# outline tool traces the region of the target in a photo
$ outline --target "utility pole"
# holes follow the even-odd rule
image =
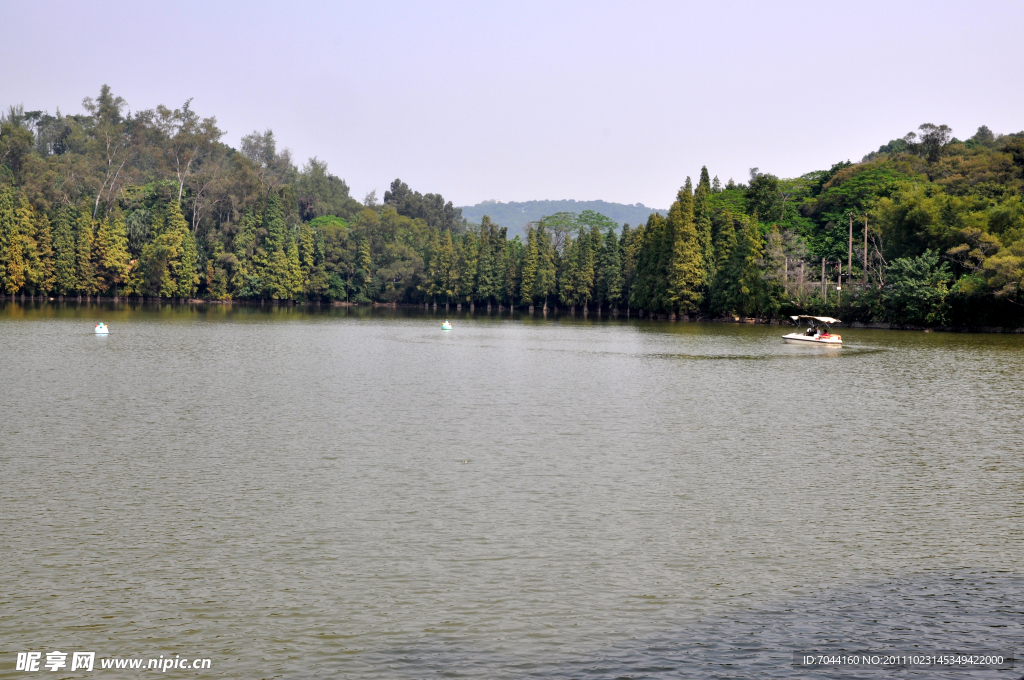
[[[868,268],[868,218],[865,213],[864,219],[865,223],[864,232],[864,241],[863,282],[866,289],[868,278],[867,270]]]
[[[848,266],[847,275],[848,281],[852,281],[852,252],[853,230],[853,214],[851,210],[849,214],[849,231],[848,254]]]
[[[823,299],[827,302],[826,274],[825,276],[825,258],[823,255],[821,265],[821,287]]]
[[[837,305],[841,305],[841,296],[842,288],[841,284],[842,278],[842,264],[840,259],[837,262],[838,267],[837,276]],[[848,279],[849,277],[849,271],[848,273]]]

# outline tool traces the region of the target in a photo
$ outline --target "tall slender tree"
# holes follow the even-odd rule
[[[38,250],[38,266],[35,283],[39,292],[49,294],[55,287],[55,267],[53,249],[53,242],[49,218],[43,213],[37,216],[35,224],[35,239]]]
[[[540,261],[540,255],[537,230],[532,224],[527,226],[527,241],[523,258],[520,288],[520,299],[522,304],[532,306],[534,301],[534,293]]]
[[[712,187],[709,181],[707,167],[702,166],[700,177],[694,196],[694,203],[693,208],[695,229],[698,235],[704,268],[708,276],[713,275],[716,262],[713,245],[713,233],[712,218],[713,212],[710,202]]]
[[[68,295],[74,293],[78,287],[76,260],[75,227],[77,223],[76,209],[70,205],[66,205],[57,210],[53,239],[55,255],[54,275],[56,292],[61,295]]]
[[[622,299],[623,287],[623,276],[619,242],[614,229],[609,227],[605,233],[600,253],[600,262],[599,266],[600,276],[597,287],[598,291],[598,303],[607,303],[613,310]]]
[[[20,228],[20,223],[15,207],[15,196],[12,190],[0,186],[0,277],[2,277],[3,290],[9,294],[13,294],[20,290],[26,283],[23,239]]]
[[[94,252],[94,224],[90,209],[83,206],[78,212],[75,228],[76,260],[76,275],[79,292],[88,295],[96,293],[96,281]]]
[[[96,245],[98,258],[97,277],[99,289],[118,295],[118,286],[128,278],[130,266],[130,258],[125,220],[121,212],[117,212],[100,221],[96,239]]]
[[[643,235],[636,258],[635,273],[631,288],[630,299],[630,306],[653,313],[666,311],[669,304],[667,290],[667,265],[671,252],[672,241],[668,232],[667,220],[659,213],[652,213],[643,230]]]
[[[670,308],[685,314],[690,314],[698,311],[703,301],[706,282],[706,273],[701,237],[696,228],[694,220],[694,201],[689,182],[678,193],[677,198],[669,212],[668,221],[672,226],[674,237],[672,257],[668,274],[668,300]]]

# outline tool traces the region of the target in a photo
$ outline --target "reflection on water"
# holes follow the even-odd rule
[[[0,542],[0,674],[12,671],[14,650],[93,649],[103,655],[190,653],[215,659],[205,677],[424,677],[438,672],[467,677],[809,677],[789,665],[792,650],[828,644],[878,648],[1004,646],[1020,640],[1022,539],[1024,337],[844,329],[841,353],[784,345],[780,327],[636,321],[388,309],[43,305],[6,302],[0,313],[0,471]],[[92,336],[99,319],[111,326],[109,337]],[[440,332],[442,316],[452,319],[454,331]]]
[[[465,677],[489,676],[495,668],[518,670],[507,675],[553,678],[619,678],[624,677],[717,679],[764,678],[856,677],[864,673],[891,675],[893,671],[854,669],[814,671],[792,667],[793,651],[825,653],[888,652],[939,654],[965,650],[1000,650],[1018,653],[1024,629],[1020,593],[1024,591],[1024,577],[955,571],[941,574],[926,573],[899,580],[866,583],[851,587],[826,589],[812,596],[769,603],[704,619],[676,629],[635,636],[624,642],[560,652],[538,663],[490,647],[482,649],[434,638],[374,655],[376,666],[389,668],[395,677],[424,678],[458,668]],[[899,677],[948,678],[1006,676],[989,670],[972,673],[963,669],[912,668],[899,671]],[[1016,679],[1022,670],[1008,675]]]

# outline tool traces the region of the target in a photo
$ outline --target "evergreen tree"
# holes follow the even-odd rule
[[[288,259],[287,280],[285,299],[295,299],[302,296],[305,291],[305,283],[298,244],[291,234],[289,234],[287,254]]]
[[[701,170],[700,180],[694,194],[694,203],[693,208],[695,229],[698,235],[703,261],[703,267],[709,278],[713,273],[716,262],[713,247],[713,233],[712,218],[713,212],[710,202],[712,187],[708,178],[708,172],[705,165]]]
[[[472,302],[476,286],[479,240],[473,232],[467,232],[458,239],[456,246],[458,273],[458,284],[456,288],[456,294],[459,302]]]
[[[0,276],[4,291],[8,294],[14,294],[25,285],[25,269],[23,240],[18,217],[15,207],[15,195],[10,189],[0,187]]]
[[[194,237],[187,227],[180,231],[181,255],[178,268],[176,272],[177,288],[176,293],[177,297],[190,298],[194,296],[200,280],[198,272],[198,254]]]
[[[440,245],[438,260],[440,272],[440,293],[445,295],[446,304],[450,303],[452,298],[457,294],[458,282],[457,256],[450,229],[445,231]]]
[[[98,259],[97,277],[99,289],[118,295],[118,286],[129,278],[130,256],[128,249],[127,231],[124,218],[120,212],[116,212],[112,217],[108,217],[102,220],[97,233],[96,244]]]
[[[37,218],[36,212],[23,193],[19,198],[16,210],[16,216],[22,249],[22,260],[24,264],[24,288],[31,288],[34,293],[38,291],[39,278],[41,274],[41,264],[37,242],[35,237]]]
[[[623,288],[623,277],[619,243],[614,229],[609,227],[605,234],[599,257],[599,268],[600,276],[597,286],[598,293],[595,297],[599,303],[605,302],[614,309],[622,298]],[[629,226],[625,225],[624,232]]]
[[[540,261],[540,255],[536,228],[532,225],[527,225],[527,241],[523,259],[520,288],[520,300],[523,305],[533,305],[533,298]]]
[[[477,270],[476,298],[483,303],[500,296],[500,276],[498,244],[496,237],[496,229],[488,216],[484,215],[481,221]]]
[[[701,237],[695,225],[694,212],[694,197],[689,193],[690,185],[688,181],[686,185],[682,188],[669,212],[668,222],[672,225],[671,231],[674,235],[673,252],[668,277],[668,295],[669,307],[685,314],[697,312],[703,301],[706,282],[706,272]]]
[[[543,308],[547,309],[548,297],[556,292],[557,276],[557,253],[552,238],[541,222],[537,227],[538,264],[534,280],[533,295],[534,301],[543,301]]]
[[[737,230],[737,242],[726,267],[724,286],[725,309],[743,316],[755,316],[767,310],[765,287],[761,269],[761,260],[764,250],[764,243],[755,218],[744,216],[740,220],[740,226]]]
[[[315,232],[314,239],[314,266],[310,274],[310,291],[319,297],[325,297],[330,300],[331,280],[326,264],[326,245],[323,232],[319,229]]]
[[[436,303],[436,296],[442,292],[442,280],[440,258],[441,243],[438,230],[430,229],[424,253],[425,273],[424,280],[421,285],[421,289],[434,305]]]
[[[43,294],[49,294],[55,287],[55,267],[53,249],[53,241],[49,219],[44,213],[37,216],[35,227],[35,240],[37,244],[39,264],[37,277],[35,282],[39,291]]]
[[[254,261],[258,270],[262,270],[260,276],[265,286],[264,293],[272,299],[288,299],[292,297],[294,285],[291,259],[289,253],[293,240],[287,228],[280,195],[275,191],[271,191],[268,197],[263,216],[263,228],[266,233],[262,247],[262,253],[258,253]],[[368,277],[363,284],[370,282]]]
[[[567,306],[574,306],[582,301],[583,293],[583,273],[582,269],[584,257],[583,253],[586,249],[586,243],[567,235],[561,265],[561,270],[558,277],[559,284],[558,288],[560,301]]]
[[[168,271],[171,275],[166,287],[166,296],[171,297],[192,297],[199,280],[197,269],[198,263],[198,256],[194,238],[176,200],[172,199],[168,203],[164,228],[164,236],[173,256],[168,259]]]
[[[602,238],[597,224],[592,224],[587,232],[581,228],[579,240],[580,244],[580,267],[579,281],[577,288],[580,301],[585,309],[593,298],[597,273],[597,266]]]
[[[515,308],[516,292],[519,285],[519,272],[523,254],[522,243],[517,235],[512,241],[505,241],[505,234],[503,232],[502,239],[505,243],[505,256],[503,261],[505,270],[504,281],[504,291],[505,300],[509,303],[510,307]]]
[[[65,295],[72,294],[78,287],[76,260],[75,227],[77,217],[74,206],[66,205],[59,209],[57,213],[53,237],[54,249],[54,267],[55,289],[58,294]]]
[[[356,302],[368,302],[372,301],[372,294],[371,287],[373,280],[373,266],[369,235],[364,235],[359,241],[358,253],[356,263],[355,280]]]
[[[76,274],[78,291],[87,295],[95,294],[97,290],[94,255],[94,227],[90,208],[84,207],[78,211],[75,227],[76,261]]]
[[[144,245],[140,255],[139,274],[137,278],[133,277],[133,284],[140,293],[168,298],[178,296],[180,277],[182,273],[183,235],[190,232],[176,202],[173,198],[165,208],[154,215],[151,233],[154,237]]]
[[[735,219],[731,212],[722,212],[715,221],[715,242],[716,266],[714,275],[712,279],[711,294],[712,309],[715,313],[722,314],[730,311],[729,300],[730,278],[732,274],[729,265],[733,253],[736,247],[736,236]]]
[[[622,264],[622,278],[623,282],[622,299],[629,308],[636,271],[636,263],[643,240],[643,224],[632,230],[630,225],[624,224],[619,242],[620,256]]]
[[[671,253],[671,246],[666,219],[658,213],[654,213],[648,219],[636,258],[635,272],[630,295],[630,306],[653,313],[665,311],[669,304],[667,292],[667,261]]]
[[[260,297],[265,286],[260,277],[259,267],[253,262],[258,249],[257,236],[258,218],[252,211],[243,212],[238,231],[233,240],[233,254],[237,264],[231,274],[230,286],[236,296],[240,298],[253,298]]]
[[[298,249],[298,259],[301,272],[301,281],[300,290],[306,290],[311,275],[316,265],[315,249],[316,241],[313,230],[308,222],[302,222],[299,226],[296,242]]]

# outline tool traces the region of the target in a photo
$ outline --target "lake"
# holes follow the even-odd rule
[[[0,677],[14,677],[15,652],[91,650],[99,657],[208,657],[211,669],[167,671],[184,677],[352,678],[810,678],[815,673],[792,665],[793,651],[1020,651],[1024,625],[1024,336],[843,329],[842,351],[784,345],[780,326],[615,320],[560,316],[452,313],[453,331],[440,331],[443,312],[291,307],[50,305],[6,300],[0,304]],[[993,671],[907,669],[899,677],[993,677]],[[91,333],[99,319],[110,324],[109,337]]]

